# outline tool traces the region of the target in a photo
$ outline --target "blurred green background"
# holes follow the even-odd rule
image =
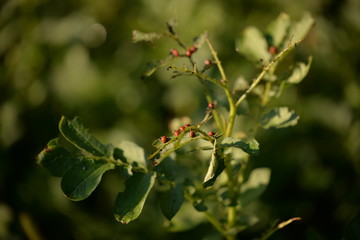
[[[292,107],[301,117],[298,126],[282,130],[260,132],[258,139],[261,145],[261,156],[253,160],[253,165],[272,167],[272,177],[269,187],[258,203],[252,207],[261,220],[257,226],[239,235],[245,239],[256,237],[276,219],[285,220],[299,215],[303,221],[294,223],[274,235],[273,239],[360,239],[360,43],[360,0],[313,0],[298,1],[268,0],[219,1],[211,0],[132,0],[75,0],[52,1],[48,0],[4,0],[0,5],[0,239],[211,239],[212,231],[210,225],[202,224],[192,230],[176,233],[166,232],[155,193],[149,200],[140,218],[126,226],[115,221],[112,212],[116,194],[122,188],[118,175],[111,172],[105,175],[99,188],[85,201],[72,203],[62,195],[58,179],[52,177],[35,163],[35,157],[50,139],[58,136],[57,124],[62,114],[72,118],[78,114],[93,134],[103,141],[115,144],[124,139],[136,142],[150,154],[152,140],[167,133],[169,120],[187,115],[194,119],[200,118],[206,106],[200,86],[192,79],[181,78],[170,80],[164,70],[145,80],[140,78],[150,60],[165,58],[176,45],[169,40],[161,40],[154,46],[142,43],[132,44],[131,33],[134,28],[144,32],[162,32],[166,29],[165,22],[176,17],[180,36],[187,44],[191,44],[192,38],[207,30],[230,79],[242,76],[250,80],[256,72],[252,65],[235,52],[235,40],[245,26],[252,25],[264,30],[267,24],[283,11],[297,21],[307,10],[315,18],[316,24],[307,38],[291,57],[304,61],[310,55],[314,57],[310,73],[301,84],[286,90],[278,103]],[[210,55],[205,49],[198,54],[203,58]]]

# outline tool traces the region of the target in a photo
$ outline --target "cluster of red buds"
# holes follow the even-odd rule
[[[185,54],[187,57],[191,57],[193,53],[197,51],[198,49],[194,46],[190,46],[189,49],[186,50]],[[178,57],[181,56],[178,50],[176,49],[171,49],[171,53],[174,57]]]

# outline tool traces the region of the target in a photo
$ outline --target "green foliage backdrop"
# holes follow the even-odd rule
[[[244,239],[251,239],[277,219],[283,220],[298,216],[304,220],[290,225],[276,234],[273,239],[360,239],[360,117],[360,2],[356,0],[338,1],[290,1],[272,0],[268,1],[142,0],[131,1],[119,0],[88,1],[8,0],[0,3],[0,239],[204,239],[209,239],[209,225],[201,224],[195,229],[186,230],[186,224],[181,227],[185,231],[175,232],[174,226],[163,226],[168,222],[161,216],[159,197],[151,194],[140,218],[126,225],[119,224],[113,217],[113,200],[124,187],[124,180],[111,173],[105,175],[102,183],[86,201],[72,203],[63,196],[58,179],[52,177],[35,163],[35,157],[50,139],[58,136],[57,126],[62,114],[69,116],[79,115],[90,131],[105,143],[115,143],[127,140],[137,142],[149,154],[152,150],[151,142],[168,132],[171,118],[187,116],[200,121],[206,105],[202,91],[197,82],[187,78],[170,79],[167,71],[161,70],[146,80],[141,78],[149,61],[164,58],[173,46],[171,41],[161,40],[152,46],[144,43],[132,43],[131,34],[134,28],[145,32],[162,32],[168,19],[176,19],[181,37],[191,43],[193,38],[206,30],[221,59],[229,78],[251,78],[257,72],[250,63],[235,51],[235,41],[246,26],[251,25],[263,30],[267,24],[283,11],[295,19],[300,19],[304,12],[310,12],[317,22],[310,34],[290,58],[296,58],[306,62],[309,55],[313,56],[312,66],[306,79],[299,86],[289,88],[276,104],[291,106],[300,116],[297,127],[259,132],[260,154],[253,163],[255,167],[268,167],[272,168],[271,181],[260,201],[250,207],[260,216],[260,223],[242,234]],[[201,222],[202,215],[192,214],[191,207],[185,204],[177,222]],[[211,56],[200,49],[197,56],[201,59]]]

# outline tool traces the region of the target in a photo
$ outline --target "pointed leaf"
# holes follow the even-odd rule
[[[176,185],[171,187],[168,191],[166,191],[162,194],[161,199],[160,205],[162,212],[166,218],[170,221],[176,214],[180,208],[184,200],[184,187],[182,183],[177,183]]]
[[[290,19],[288,15],[284,13],[281,13],[274,21],[270,23],[267,29],[267,34],[269,35],[270,39],[269,43],[273,46],[279,47],[283,42],[287,36],[289,28],[291,23]]]
[[[144,33],[137,30],[133,30],[132,32],[132,36],[133,42],[137,42],[144,41],[152,43],[156,40],[158,40],[163,36],[162,34],[154,33],[155,32],[148,33]]]
[[[224,138],[221,144],[222,146],[227,147],[234,147],[242,149],[242,150],[250,155],[254,155],[255,156],[259,154],[259,143],[253,138],[237,138],[227,137],[225,138]]]
[[[127,163],[130,163],[134,170],[137,169],[142,169],[143,171],[147,171],[147,166],[145,156],[144,149],[132,142],[128,141],[124,141],[119,144],[119,148],[123,151],[122,153]]]
[[[95,156],[112,156],[113,147],[109,144],[110,145],[104,145],[89,133],[84,127],[79,118],[77,117],[72,120],[70,120],[63,116],[60,121],[59,125],[59,129],[63,136],[70,142],[80,149],[84,150],[91,154]]]
[[[302,18],[299,22],[293,24],[288,36],[293,41],[299,41],[304,39],[311,29],[315,22],[310,13],[305,13]]]
[[[312,61],[312,57],[309,57],[308,62],[307,64],[301,62],[297,62],[291,73],[286,76],[285,80],[287,83],[294,84],[300,83],[306,76],[308,74]]]
[[[59,139],[57,138],[51,140],[44,149],[40,152],[36,158],[38,164],[48,170],[50,174],[56,177],[60,177],[64,175],[72,166],[80,161],[79,157],[71,156],[73,155],[59,144]]]
[[[270,180],[270,178],[271,172],[269,168],[259,168],[252,170],[248,179],[241,187],[241,189],[239,199],[240,202],[242,207],[246,206],[247,205],[258,198],[265,190]]]
[[[268,51],[268,45],[266,41],[266,40],[262,34],[257,28],[253,27],[247,27],[244,31],[242,36],[237,40],[236,45],[236,50],[252,61],[258,62],[258,61],[262,60],[265,64],[269,62],[271,55]]]
[[[154,184],[156,175],[154,172],[146,174],[142,173],[134,173],[134,175],[127,180],[125,184],[125,188],[124,192],[119,193],[116,200],[115,211],[115,216],[116,220],[124,224],[126,224],[131,221],[135,219],[139,216],[142,211],[145,201],[150,191]]]
[[[296,125],[298,121],[299,117],[293,110],[289,110],[288,107],[277,107],[265,114],[260,118],[260,124],[264,129],[273,128],[283,128]]]
[[[86,198],[93,192],[100,182],[102,175],[107,171],[111,169],[115,168],[115,165],[106,161],[83,158],[82,161],[76,164],[70,169],[66,172],[62,179],[61,183],[61,187],[64,193],[69,199],[74,201],[78,201],[82,200]]]
[[[215,182],[217,178],[222,172],[225,168],[225,165],[224,160],[221,154],[220,149],[215,140],[213,151],[211,158],[210,164],[207,172],[203,182],[203,186],[205,189],[208,188],[212,187]]]

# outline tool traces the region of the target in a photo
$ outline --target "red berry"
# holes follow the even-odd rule
[[[175,49],[171,49],[171,51],[174,57],[176,57],[180,56],[179,51]]]
[[[269,52],[274,55],[275,54],[277,53],[277,47],[273,46],[270,46],[269,48]]]
[[[210,60],[205,60],[204,62],[206,66],[210,66],[212,63],[212,61]]]
[[[179,129],[180,131],[184,131],[186,127],[184,126],[183,126],[179,127]]]
[[[162,143],[166,143],[168,139],[167,138],[166,136],[163,136],[160,138]]]
[[[212,103],[208,103],[208,108],[210,109],[214,109],[215,105],[215,104],[211,102]]]
[[[212,131],[211,131],[209,132],[208,133],[209,136],[214,136],[216,134]]]
[[[190,46],[189,50],[192,54],[193,53],[197,51],[197,48],[194,46]]]
[[[187,50],[186,52],[186,56],[191,57],[192,53],[190,50]]]
[[[174,136],[179,136],[181,132],[179,131],[181,130],[175,130],[174,132]]]
[[[196,135],[194,131],[190,131],[189,135],[191,139],[192,138],[196,136]]]

